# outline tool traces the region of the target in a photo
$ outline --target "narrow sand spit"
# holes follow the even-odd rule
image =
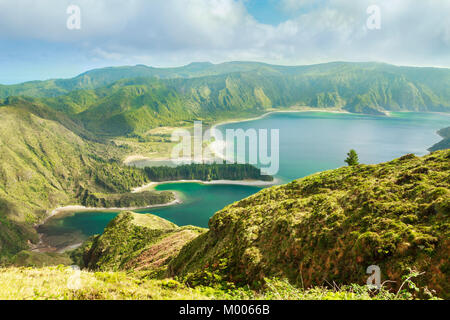
[[[215,180],[211,181],[193,180],[180,180],[172,181],[152,182],[141,187],[136,188],[132,190],[132,193],[137,193],[145,191],[154,189],[157,185],[179,183],[197,183],[207,185],[231,185],[254,186],[272,186],[277,185],[281,183],[280,179],[275,178],[273,181],[251,180]]]

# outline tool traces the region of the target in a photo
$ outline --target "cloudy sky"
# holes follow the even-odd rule
[[[14,83],[31,80],[65,77],[71,77],[92,68],[110,66],[144,64],[154,66],[177,66],[196,61],[209,61],[215,63],[233,60],[249,60],[288,65],[309,64],[333,61],[378,61],[404,65],[450,67],[450,0],[198,0],[0,0],[0,83]],[[66,12],[70,4],[80,7],[81,29],[67,29],[67,21],[72,16]],[[380,14],[380,29],[368,28],[367,19],[373,22],[373,12],[367,9],[373,5],[378,6]]]

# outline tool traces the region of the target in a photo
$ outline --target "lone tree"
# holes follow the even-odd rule
[[[344,161],[350,166],[354,166],[359,164],[359,160],[358,155],[355,150],[351,149],[347,155],[347,159]]]

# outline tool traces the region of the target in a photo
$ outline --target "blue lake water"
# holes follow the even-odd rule
[[[301,113],[275,113],[257,120],[226,124],[218,127],[222,131],[229,129],[280,129],[280,169],[277,176],[284,183],[317,172],[340,167],[345,165],[344,160],[348,151],[353,148],[358,152],[361,163],[370,164],[385,162],[409,153],[424,155],[428,153],[427,149],[442,139],[435,132],[442,128],[450,126],[450,115],[430,113],[392,113],[390,117],[312,112]],[[179,225],[194,225],[207,228],[209,219],[214,213],[227,205],[258,192],[261,188],[250,186],[224,185],[203,185],[195,183],[171,183],[157,186],[156,190],[171,190],[177,192],[183,200],[183,204],[177,206],[136,211],[140,213],[151,213],[169,220]],[[56,234],[76,231],[86,237],[95,234],[101,233],[108,222],[116,216],[117,212],[78,212],[60,219],[51,219],[47,229]]]

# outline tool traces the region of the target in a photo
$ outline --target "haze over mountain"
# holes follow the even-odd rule
[[[110,68],[91,70],[74,78],[32,82],[9,86],[0,86],[0,97],[4,98],[5,106],[15,101],[10,96],[24,95],[30,103],[41,104],[70,116],[74,120],[82,123],[86,129],[97,134],[116,136],[131,134],[140,134],[159,125],[172,125],[196,119],[208,120],[261,113],[268,109],[296,106],[306,106],[316,108],[336,108],[351,112],[382,115],[386,111],[423,111],[450,112],[450,69],[401,67],[378,63],[359,63],[337,62],[317,65],[289,67],[250,62],[230,62],[216,65],[209,63],[193,63],[184,67],[163,69],[142,66]]]

